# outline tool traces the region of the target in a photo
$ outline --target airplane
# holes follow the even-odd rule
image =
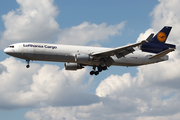
[[[149,35],[149,37],[145,40],[133,44],[129,44],[121,47],[114,48],[96,47],[86,46],[64,45],[57,44],[35,43],[18,43],[9,45],[8,47],[4,49],[4,52],[9,55],[17,58],[24,59],[25,59],[27,63],[26,67],[29,68],[30,66],[30,60],[43,61],[64,62],[65,68],[67,70],[76,70],[84,68],[86,66],[91,66],[94,70],[90,71],[90,75],[97,75],[104,70],[107,70],[107,68],[113,65],[114,66],[127,66],[127,67],[144,65],[151,64],[168,60],[168,53],[173,51],[176,49],[176,45],[170,44],[165,43],[168,36],[170,32],[172,27],[166,26],[165,26],[155,35],[155,37],[153,33]],[[137,46],[140,50],[134,50]]]

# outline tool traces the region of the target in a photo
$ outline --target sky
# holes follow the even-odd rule
[[[0,119],[7,120],[17,119],[20,120],[99,120],[157,120],[161,119],[166,120],[178,120],[180,116],[180,80],[180,76],[179,72],[180,68],[180,56],[179,52],[180,40],[179,36],[180,26],[180,0],[150,0],[152,1],[138,0],[134,1],[130,0],[122,1],[124,0],[90,0],[69,0],[65,1],[53,0],[0,0],[0,14],[1,18],[0,23]],[[2,51],[10,44],[21,42],[40,42],[44,43],[78,45],[110,47],[118,47],[146,39],[152,33],[156,33],[165,26],[172,26],[171,32],[166,43],[176,44],[176,51],[169,53],[169,60],[164,62],[148,65],[136,67],[123,67],[111,66],[107,70],[102,72],[97,76],[90,76],[91,66],[77,71],[66,71],[64,68],[64,63],[54,62],[46,62],[34,61],[30,63],[31,68],[26,70],[26,61],[8,56]]]

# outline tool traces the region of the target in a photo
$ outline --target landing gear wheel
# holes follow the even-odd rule
[[[107,66],[103,66],[102,69],[103,70],[107,70]]]
[[[27,63],[26,68],[29,68],[31,66],[29,64],[30,60],[28,58],[26,61]]]
[[[90,74],[91,75],[95,74],[95,72],[93,71],[91,71]]]
[[[30,66],[31,65],[26,65],[26,68],[29,68]]]
[[[107,66],[103,66],[99,65],[100,66],[93,66],[93,69],[90,73],[90,75],[97,75],[104,70],[107,70]],[[96,70],[97,67],[97,72]]]
[[[95,71],[95,75],[98,75],[100,73],[97,71]]]

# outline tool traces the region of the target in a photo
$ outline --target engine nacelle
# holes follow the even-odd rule
[[[147,42],[149,43],[145,43],[140,46],[140,49],[144,52],[157,53],[159,53],[170,48],[175,48],[175,45],[169,44],[159,44],[153,43]]]
[[[75,57],[75,61],[78,62],[86,62],[92,60],[92,57],[90,55],[86,54],[76,54]]]
[[[65,64],[65,69],[68,70],[75,70],[84,68],[81,64],[75,63],[65,63],[64,66]]]

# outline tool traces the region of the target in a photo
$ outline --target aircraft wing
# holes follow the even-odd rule
[[[97,52],[92,53],[91,55],[97,57],[107,57],[116,55],[118,59],[119,58],[124,57],[126,55],[130,53],[133,53],[135,51],[134,48],[135,47],[136,47],[145,43],[146,43],[145,39],[144,41],[141,41],[141,42],[128,45],[120,47],[119,47],[112,49],[103,51]]]

